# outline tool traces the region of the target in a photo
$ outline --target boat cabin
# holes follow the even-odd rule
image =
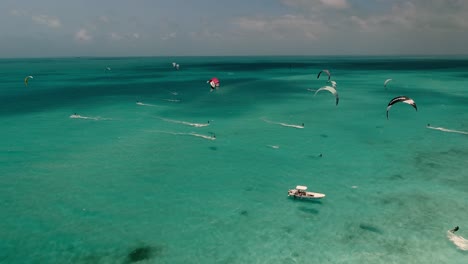
[[[296,185],[297,194],[301,195],[305,195],[307,190],[307,186],[302,186],[298,185],[297,187]]]

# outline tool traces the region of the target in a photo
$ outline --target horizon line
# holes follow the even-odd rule
[[[211,58],[222,57],[338,57],[336,58],[343,57],[468,57],[468,54],[384,54],[380,55],[374,54],[342,54],[338,55],[327,54],[323,55],[139,55],[117,56],[110,56],[88,55],[78,56],[74,55],[68,56],[38,56],[26,57],[28,56],[20,57],[0,57],[1,60],[6,59],[69,59],[74,58],[78,59],[83,58],[146,58],[174,58],[207,57]]]

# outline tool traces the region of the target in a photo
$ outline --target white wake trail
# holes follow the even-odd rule
[[[461,236],[456,235],[455,233],[449,230],[448,232],[447,230],[447,235],[448,239],[454,243],[458,249],[465,251],[467,251],[468,249],[468,240],[464,238]]]
[[[427,126],[427,128],[435,130],[443,131],[444,132],[455,133],[468,135],[468,132],[465,131],[453,130],[441,127],[437,127]]]
[[[194,127],[205,127],[210,125],[210,123],[209,122],[205,123],[194,123],[183,121],[169,119],[158,117],[159,118],[164,121],[174,123],[186,125]]]
[[[209,140],[216,140],[216,138],[213,134],[212,136],[199,134],[193,132],[189,133],[176,132],[162,131],[150,131],[152,132],[168,134],[175,135],[192,136],[201,138]]]
[[[158,106],[158,105],[151,104],[141,103],[143,102],[138,102],[135,104],[142,106],[159,107]]]
[[[264,121],[271,124],[275,124],[287,127],[290,127],[299,129],[303,129],[304,127],[304,125],[298,125],[285,123],[279,122],[275,122],[265,119],[261,119]]]
[[[111,118],[107,118],[95,117],[82,116],[80,115],[74,114],[70,116],[70,118],[75,119],[82,119],[95,120],[97,121],[102,120],[112,120]]]

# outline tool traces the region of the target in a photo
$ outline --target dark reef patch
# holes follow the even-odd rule
[[[249,214],[247,210],[242,210],[242,212],[241,210],[239,214],[242,216],[248,216]]]
[[[218,147],[214,146],[210,146],[209,149],[213,151],[217,151],[218,149]]]
[[[141,247],[137,247],[130,251],[127,255],[126,263],[134,263],[145,260],[151,259],[155,257],[159,257],[162,255],[163,249],[162,247],[158,246],[154,247],[146,246],[139,246]]]
[[[383,234],[383,231],[379,228],[373,225],[364,223],[361,223],[359,226],[361,229],[367,231],[379,234]]]
[[[312,208],[304,207],[306,206],[301,206],[297,208],[299,209],[299,210],[306,213],[313,214],[317,214],[320,212],[317,210]]]

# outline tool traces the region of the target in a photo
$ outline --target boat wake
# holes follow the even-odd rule
[[[157,106],[159,105],[148,104],[140,102],[138,102],[135,104],[142,106],[159,107]]]
[[[70,118],[75,119],[79,119],[96,120],[96,121],[103,120],[112,120],[111,118],[107,118],[95,117],[82,116],[80,115],[74,114],[70,116]]]
[[[444,132],[455,133],[468,135],[468,132],[465,131],[453,130],[441,127],[433,127],[428,125],[427,128],[435,130],[443,131]]]
[[[455,244],[457,248],[464,251],[468,251],[468,240],[464,238],[461,236],[456,235],[455,233],[449,230],[448,232],[447,230],[447,238]]]
[[[151,131],[154,132],[168,134],[175,135],[192,136],[201,138],[209,140],[216,140],[216,136],[214,135],[209,136],[209,135],[198,134],[193,132],[187,133],[178,132],[160,131]]]
[[[192,123],[184,121],[173,120],[171,119],[167,119],[159,117],[160,119],[165,121],[168,122],[180,124],[186,125],[194,127],[205,127],[210,125],[209,121],[206,123]]]
[[[272,124],[275,124],[287,127],[290,127],[299,129],[303,129],[304,127],[303,123],[302,125],[300,125],[290,124],[278,122],[274,122],[263,118],[262,120],[265,122]]]
[[[266,145],[269,147],[274,149],[278,149],[281,147],[278,145]]]
[[[169,102],[180,102],[180,100],[178,99],[162,99]]]

